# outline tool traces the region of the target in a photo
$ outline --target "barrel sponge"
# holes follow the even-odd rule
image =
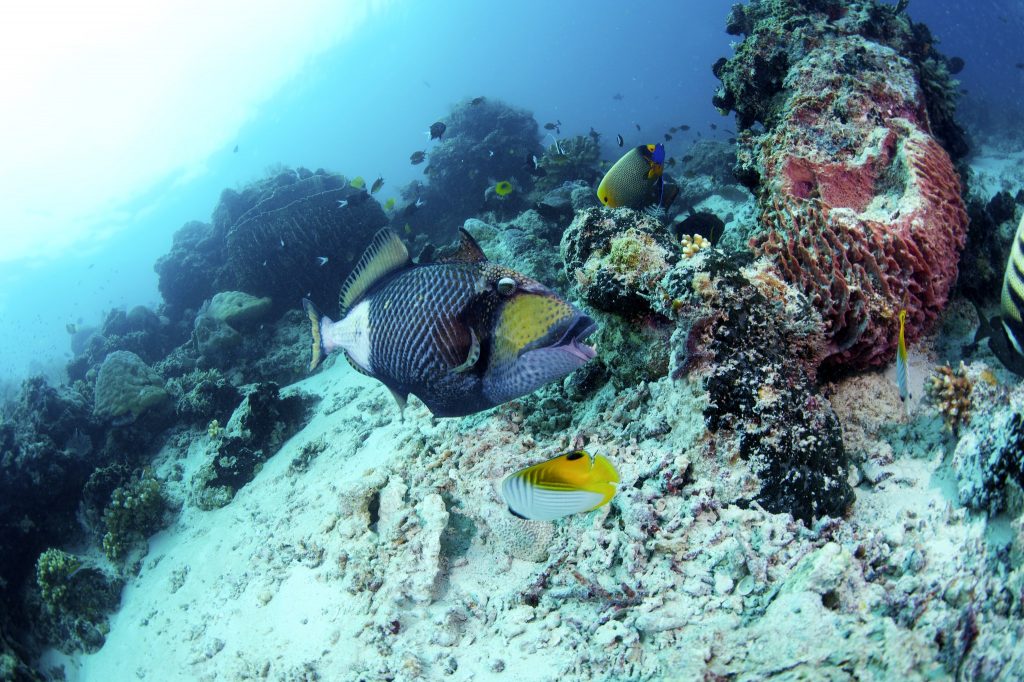
[[[165,392],[163,379],[154,371],[137,355],[128,351],[116,351],[107,356],[98,373],[95,389],[94,415],[99,418],[109,420],[121,424],[131,423],[146,411],[164,402],[170,396]]]
[[[272,310],[272,300],[267,297],[258,297],[239,291],[225,291],[216,294],[211,300],[205,313],[209,316],[222,321],[235,328],[260,319],[264,317]]]

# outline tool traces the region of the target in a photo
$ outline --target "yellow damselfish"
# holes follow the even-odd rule
[[[620,478],[615,468],[608,459],[601,455],[591,455],[583,450],[575,450],[523,469],[507,476],[502,482],[501,493],[512,514],[524,519],[549,521],[572,514],[593,510],[609,502],[615,494]]]
[[[499,181],[495,186],[495,191],[498,195],[503,197],[508,195],[513,191],[513,187],[511,183],[507,181]]]

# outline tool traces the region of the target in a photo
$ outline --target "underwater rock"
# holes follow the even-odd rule
[[[657,282],[679,258],[679,250],[665,228],[657,219],[631,209],[590,208],[579,212],[562,236],[561,251],[567,275],[575,281],[584,300],[599,310],[630,316],[640,315],[651,311],[647,298],[652,293]]]
[[[1024,391],[1019,386],[1011,398],[1010,405],[998,408],[992,416],[984,420],[977,420],[964,430],[957,443],[951,466],[958,482],[960,502],[971,509],[982,510],[993,516],[1005,508],[1008,487],[1013,486],[1024,490]]]
[[[201,303],[215,293],[214,283],[223,264],[223,235],[215,231],[212,225],[198,221],[189,221],[173,234],[171,251],[157,259],[154,268],[158,276],[158,287],[164,301],[179,311],[198,308]]]
[[[855,497],[847,479],[849,464],[838,420],[827,399],[815,389],[815,372],[822,355],[820,322],[806,308],[801,296],[766,269],[754,267],[742,269],[714,249],[692,259],[680,261],[659,283],[659,293],[651,302],[667,317],[678,320],[680,328],[673,340],[672,377],[690,374],[701,377],[709,398],[703,416],[714,439],[713,450],[732,452],[749,463],[761,486],[755,498],[768,512],[789,513],[807,523],[822,516],[844,517]]]
[[[103,646],[109,627],[106,615],[118,609],[123,582],[82,558],[51,548],[40,554],[36,566],[36,585],[29,598],[30,607],[33,611],[32,628],[34,636],[66,654],[77,652],[95,652]]]
[[[100,368],[96,381],[94,414],[97,418],[109,421],[115,425],[123,425],[132,423],[144,413],[163,404],[169,397],[165,389],[163,379],[135,354],[127,351],[116,351],[107,356]]]
[[[916,66],[921,64],[914,35],[906,19],[871,1],[855,9],[837,7],[838,22],[825,11],[806,11],[797,4],[754,3],[743,10],[755,27],[720,72],[723,84],[715,103],[722,109],[736,109],[742,129],[760,120],[766,127],[764,134],[741,134],[738,175],[759,188],[762,231],[751,241],[755,252],[770,257],[789,280],[807,293],[826,321],[829,350],[827,367],[857,369],[890,363],[895,351],[896,311],[907,308],[907,341],[918,339],[943,308],[955,279],[967,223],[957,175],[948,155],[932,135],[933,123]],[[884,35],[868,16],[885,21],[894,33]],[[800,32],[783,25],[801,25]]]
[[[218,293],[211,299],[205,313],[214,319],[222,321],[236,329],[243,328],[247,325],[266,317],[273,307],[271,299],[264,297],[256,297],[240,291],[228,291]]]
[[[203,465],[193,478],[193,496],[198,507],[207,510],[223,506],[229,503],[237,491],[256,476],[265,461],[276,454],[281,445],[304,425],[313,398],[300,394],[280,396],[278,386],[271,382],[264,382],[250,387],[241,403],[232,415],[222,432],[214,433],[209,446],[211,460]]]

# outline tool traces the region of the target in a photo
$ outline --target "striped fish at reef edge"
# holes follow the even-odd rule
[[[378,232],[341,289],[339,321],[323,316],[309,300],[302,302],[312,330],[311,372],[330,352],[341,350],[355,369],[384,383],[403,409],[408,395],[415,395],[438,417],[465,416],[529,394],[549,382],[559,380],[595,357],[596,351],[583,342],[596,328],[596,323],[550,289],[521,273],[488,261],[471,234],[460,229],[460,242],[452,254],[427,264],[413,264],[403,241],[387,227]]]

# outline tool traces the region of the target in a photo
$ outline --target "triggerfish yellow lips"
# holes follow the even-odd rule
[[[520,293],[504,304],[499,316],[493,339],[488,368],[483,380],[483,393],[496,404],[523,396],[550,382],[564,377],[596,356],[596,350],[583,342],[598,327],[592,319],[552,293]]]

